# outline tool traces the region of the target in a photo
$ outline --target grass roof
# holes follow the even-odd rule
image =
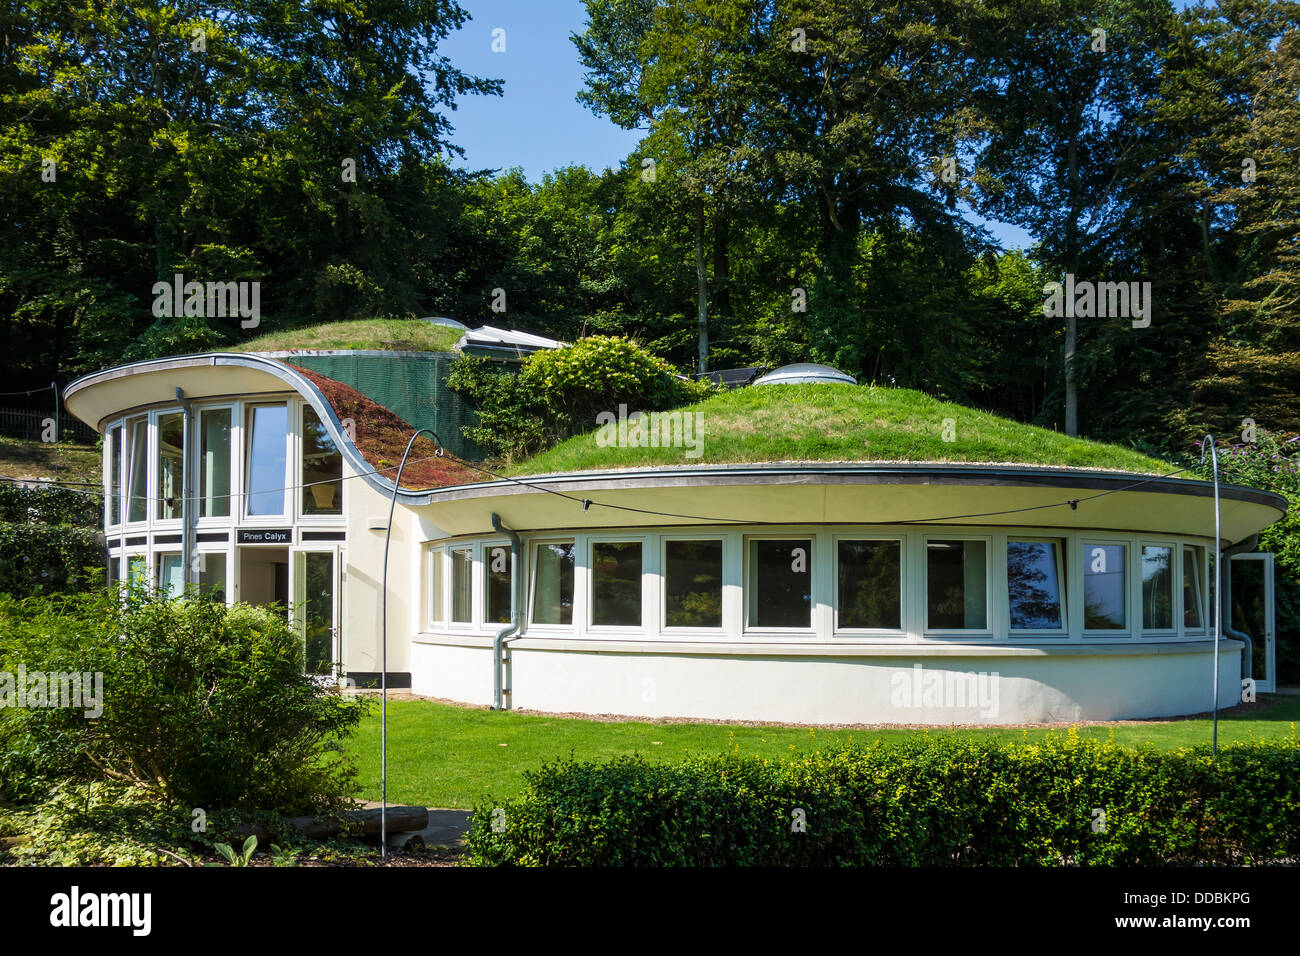
[[[447,352],[464,334],[462,330],[421,320],[370,319],[333,322],[287,330],[267,332],[243,343],[222,351],[257,352],[336,349]]]
[[[684,411],[697,414],[703,434],[701,455],[691,458],[684,447],[622,447],[598,444],[599,429],[582,434],[512,468],[512,474],[537,474],[649,466],[776,462],[925,462],[1030,464],[1114,470],[1164,475],[1177,467],[1120,446],[1064,436],[1058,432],[1019,423],[907,389],[829,384],[752,386],[716,395]],[[954,440],[944,441],[945,420],[950,418]]]

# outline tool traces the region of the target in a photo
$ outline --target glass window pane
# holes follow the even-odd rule
[[[429,564],[430,584],[429,599],[430,603],[429,612],[430,623],[440,623],[444,621],[443,590],[443,553],[439,550],[431,550],[429,554]]]
[[[720,540],[696,541],[681,541],[671,540],[665,543],[665,568],[664,581],[665,603],[665,624],[669,627],[722,627],[722,574],[723,546]]]
[[[199,513],[199,517],[228,517],[230,513],[230,478],[231,470],[230,453],[231,409],[211,409],[200,412]]]
[[[539,544],[536,551],[532,619],[536,624],[572,625],[574,585],[575,547],[573,542]]]
[[[899,629],[901,625],[901,546],[899,541],[842,540],[837,543],[838,605],[838,623],[841,628]]]
[[[305,552],[300,571],[304,576],[303,605],[303,633],[305,649],[305,669],[308,674],[328,674],[333,670],[334,660],[334,554],[327,552]]]
[[[1084,598],[1085,629],[1122,630],[1126,627],[1126,546],[1085,544],[1083,548]]]
[[[1059,548],[1053,542],[1007,541],[1007,574],[1011,629],[1059,629],[1062,625],[1061,591],[1060,584],[1062,576],[1058,563]]]
[[[1142,550],[1142,581],[1143,627],[1147,629],[1169,629],[1173,627],[1173,580],[1172,547],[1144,546]]]
[[[511,560],[512,556],[510,547],[505,545],[493,545],[486,550],[484,566],[485,578],[485,597],[486,601],[485,620],[490,623],[506,624],[511,621]]]
[[[127,558],[127,579],[129,586],[133,589],[142,589],[148,586],[148,564],[146,558],[142,555],[132,555]]]
[[[748,545],[749,627],[811,628],[811,565],[812,543],[810,539],[789,540],[749,540]]]
[[[145,521],[147,517],[147,420],[139,419],[131,424],[131,437],[130,460],[128,467],[128,521],[133,522]]]
[[[1183,554],[1184,627],[1190,629],[1200,629],[1204,628],[1202,586],[1203,574],[1200,548],[1184,547]]]
[[[248,481],[248,514],[253,515],[280,515],[284,513],[284,494],[287,454],[287,406],[258,406],[250,412],[250,427]]]
[[[158,587],[161,592],[171,597],[179,597],[185,594],[185,586],[182,561],[179,553],[167,553],[159,556],[159,572]]]
[[[162,519],[178,519],[182,516],[184,419],[181,412],[160,415],[158,422],[158,449],[159,457],[157,518]]]
[[[224,553],[215,552],[199,554],[199,588],[203,596],[214,602],[224,603],[226,587],[226,557]]]
[[[599,542],[592,546],[592,623],[596,626],[640,626],[642,622],[642,545],[638,542],[619,543]]]
[[[987,629],[987,542],[970,540],[934,540],[927,542],[927,620],[929,629]]]
[[[123,459],[125,444],[125,429],[119,426],[110,430],[109,447],[110,524],[120,524],[122,511],[121,492],[121,478],[123,467]]]
[[[318,415],[310,406],[303,406],[302,462],[303,514],[342,514],[342,456]]]
[[[121,559],[117,557],[112,557],[109,559],[108,572],[108,580],[110,584],[116,583],[121,580]]]
[[[468,548],[451,551],[451,568],[452,578],[451,587],[452,597],[451,620],[456,623],[472,623],[472,553]]]

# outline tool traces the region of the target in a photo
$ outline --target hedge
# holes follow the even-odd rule
[[[1207,749],[1136,749],[1080,738],[1072,732],[1033,743],[1007,744],[973,738],[920,738],[899,744],[830,748],[779,761],[734,755],[696,755],[674,766],[626,756],[605,763],[562,761],[525,774],[525,789],[518,798],[483,802],[475,810],[467,842],[469,861],[481,865],[591,866],[649,865],[882,866],[1165,865],[1266,863],[1300,859],[1300,738],[1225,747],[1213,759]]]
[[[79,590],[104,583],[106,554],[102,533],[95,529],[71,526],[0,522],[0,594],[27,595]]]
[[[82,493],[59,487],[38,487],[22,486],[6,481],[0,481],[0,522],[58,525],[68,524],[99,529],[103,524],[103,499],[100,495]]]

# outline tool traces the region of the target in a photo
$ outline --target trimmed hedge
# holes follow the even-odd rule
[[[95,528],[103,527],[103,496],[78,492],[56,486],[42,487],[21,486],[7,481],[0,481],[0,522],[58,525],[67,524]]]
[[[480,865],[601,866],[649,865],[872,866],[1153,865],[1269,863],[1300,858],[1300,738],[1227,747],[1214,760],[1206,748],[1160,751],[1080,739],[1073,731],[1035,743],[1005,744],[974,738],[919,738],[900,744],[829,748],[786,760],[699,755],[674,766],[626,756],[606,763],[562,761],[525,774],[526,788],[518,798],[477,806],[467,841],[470,860]]]
[[[90,528],[34,524],[0,523],[0,593],[21,596],[77,591],[104,584],[106,552],[102,532]]]

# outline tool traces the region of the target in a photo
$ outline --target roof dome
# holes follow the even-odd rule
[[[755,380],[752,384],[756,385],[779,384],[857,384],[853,377],[830,366],[812,363],[796,363],[781,367]]]

